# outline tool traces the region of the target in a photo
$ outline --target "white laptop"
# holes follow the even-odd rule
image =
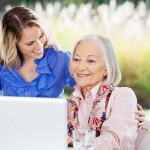
[[[16,97],[8,97],[0,96],[0,150],[67,150],[67,104],[65,99],[42,98]]]

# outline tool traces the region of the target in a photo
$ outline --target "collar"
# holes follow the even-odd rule
[[[84,99],[81,91],[81,87],[77,85],[75,85],[74,89],[75,87],[75,89],[73,93],[72,94],[73,98],[74,96],[74,101],[78,104],[79,104],[79,100]],[[90,90],[88,91],[87,96],[91,94],[92,96],[92,101],[94,102],[96,98],[97,93],[101,84],[100,82],[99,84],[98,84]]]
[[[98,84],[90,90],[93,98],[95,101],[97,93],[101,84],[100,82],[99,84]]]

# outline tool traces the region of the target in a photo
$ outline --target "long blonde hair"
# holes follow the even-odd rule
[[[47,29],[43,21],[39,18],[35,12],[25,7],[19,6],[11,9],[4,13],[3,17],[2,15],[1,25],[1,29],[2,35],[1,43],[0,57],[1,61],[0,63],[4,63],[5,66],[9,68],[14,68],[12,67],[18,68],[23,60],[22,57],[22,56],[17,46],[18,41],[21,39],[21,34],[23,29],[27,27],[37,26],[38,27],[43,31],[46,38],[44,45],[44,47],[48,46],[49,45],[56,45],[56,44],[51,36],[50,39],[48,35]]]

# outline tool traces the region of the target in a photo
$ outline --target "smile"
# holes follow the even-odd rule
[[[79,76],[80,78],[89,76],[91,74],[78,74],[78,78]]]
[[[42,50],[37,50],[39,51],[31,51],[36,54],[41,54],[42,52]]]

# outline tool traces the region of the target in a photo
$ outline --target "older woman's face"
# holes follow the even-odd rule
[[[71,65],[71,69],[74,77],[78,85],[82,88],[88,88],[89,90],[95,86],[99,83],[103,81],[103,77],[106,69],[105,70],[105,66],[104,62],[103,57],[97,44],[95,43],[97,42],[89,41],[81,41],[83,42],[79,43],[75,50],[75,52],[73,56],[73,59]]]

